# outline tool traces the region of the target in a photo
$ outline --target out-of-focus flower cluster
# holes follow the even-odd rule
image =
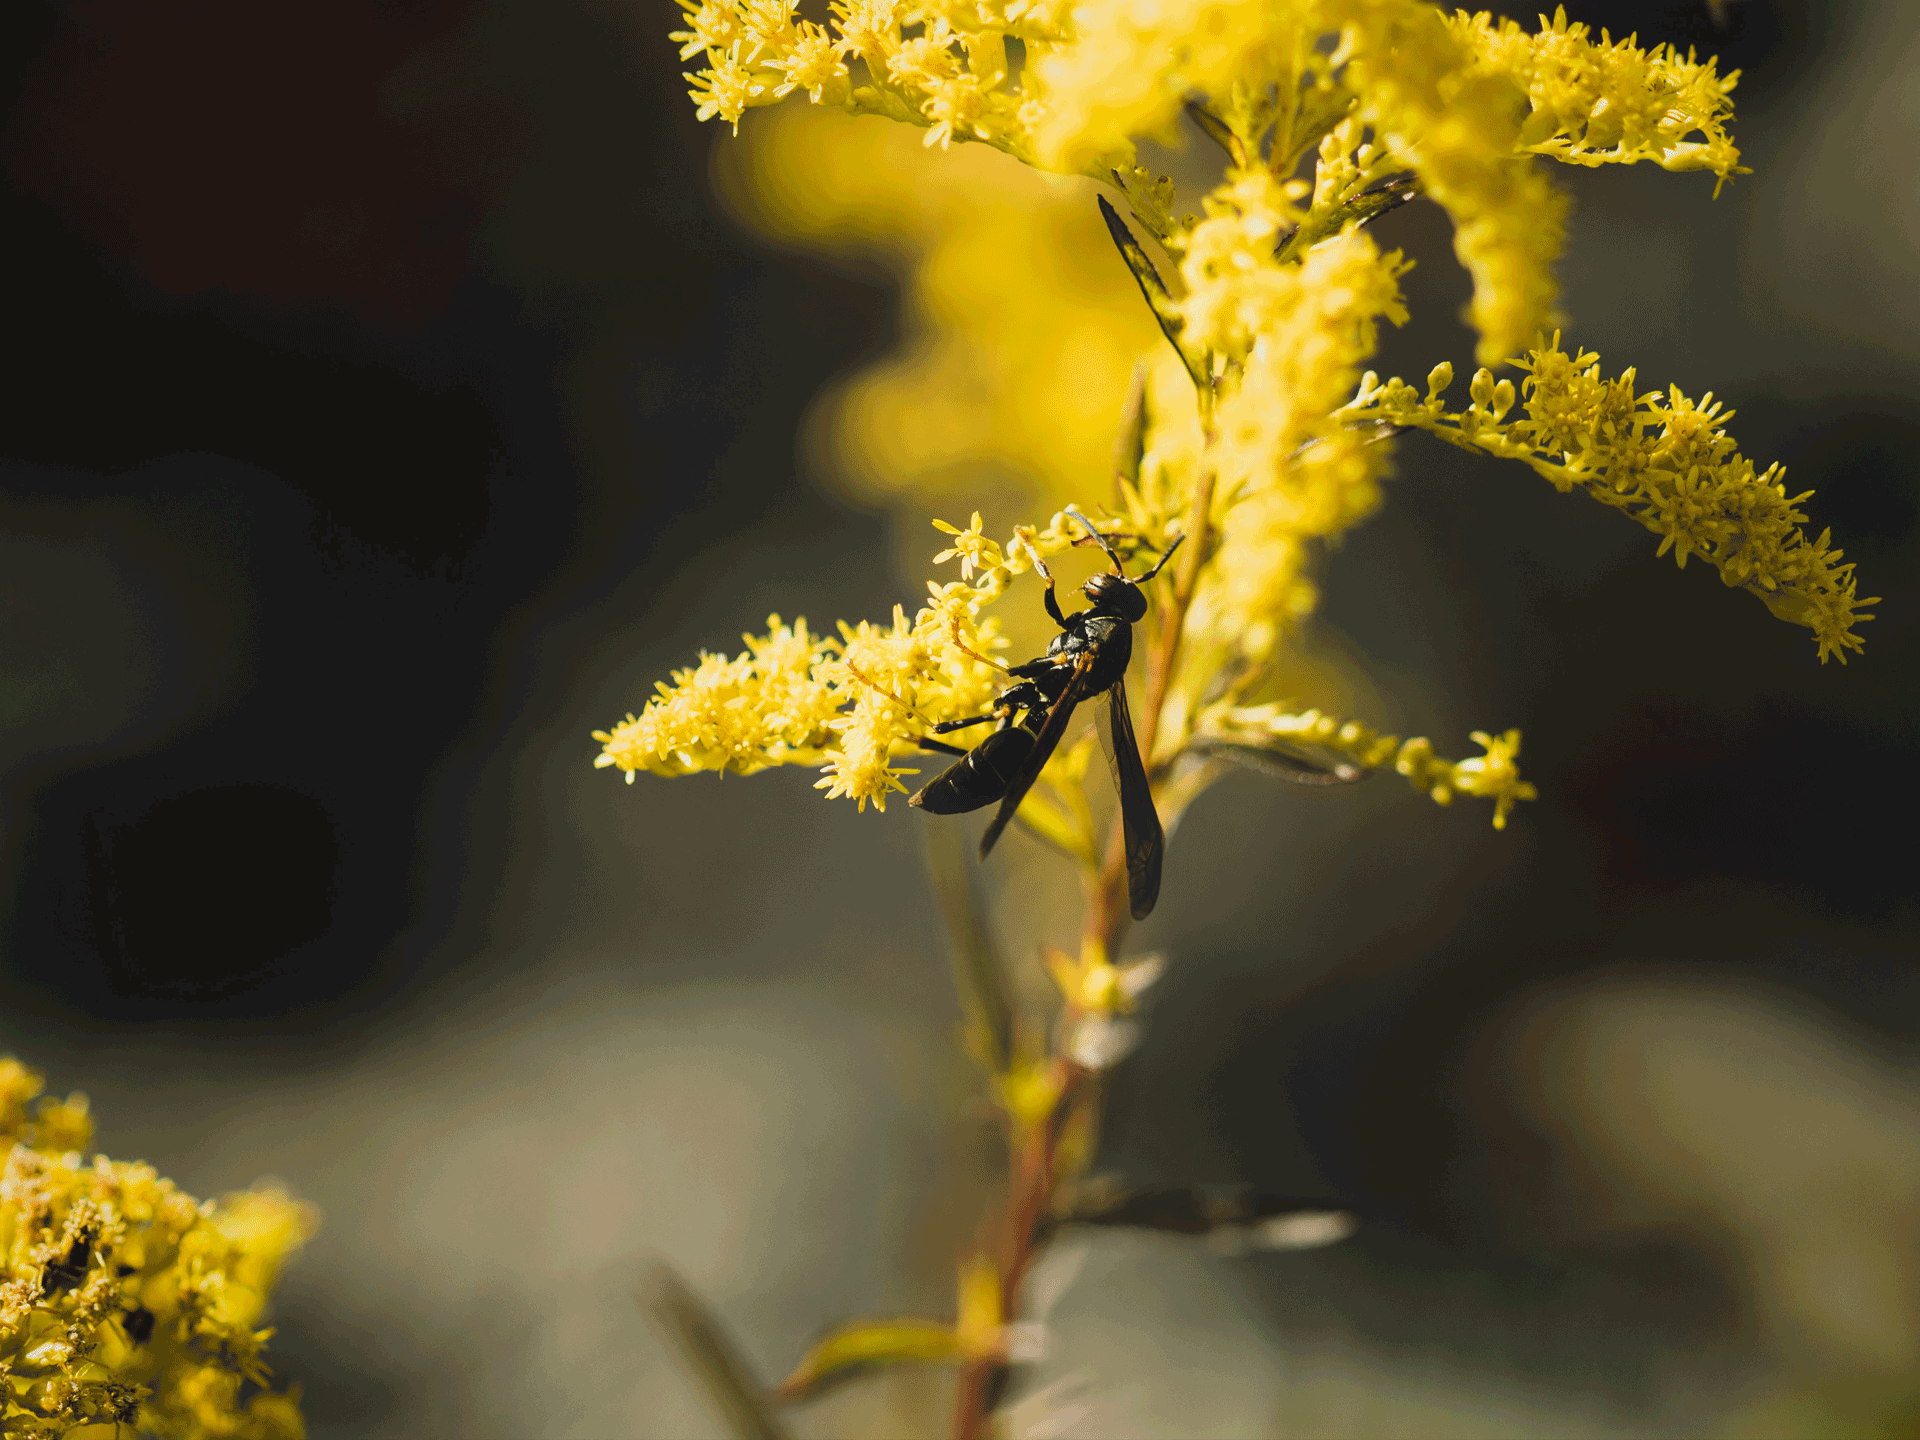
[[[34,1102],[43,1079],[11,1057],[0,1058],[0,1140],[11,1147],[0,1183],[0,1248],[6,1270],[0,1293],[0,1431],[11,1440],[107,1437],[129,1430],[174,1440],[297,1440],[305,1434],[296,1393],[272,1393],[262,1353],[271,1331],[257,1328],[279,1267],[316,1227],[314,1210],[271,1186],[199,1203],[143,1164],[82,1157],[93,1135],[86,1097]]]
[[[1659,553],[1673,551],[1679,566],[1696,554],[1717,568],[1724,583],[1756,594],[1777,617],[1812,628],[1821,661],[1863,647],[1853,625],[1873,617],[1861,609],[1877,600],[1859,598],[1853,568],[1830,544],[1830,531],[1808,540],[1799,507],[1813,492],[1789,496],[1778,463],[1758,473],[1723,427],[1733,417],[1708,395],[1697,405],[1678,389],[1637,393],[1633,368],[1612,379],[1602,377],[1597,354],[1563,352],[1557,334],[1518,363],[1527,373],[1519,390],[1483,369],[1473,377],[1467,409],[1450,411],[1442,397],[1454,378],[1446,364],[1430,374],[1425,394],[1397,378],[1382,384],[1370,373],[1342,416],[1424,429],[1464,448],[1525,462],[1564,492],[1577,488],[1662,536]]]
[[[1195,409],[1192,387],[1144,306],[1097,213],[1093,181],[1038,172],[982,146],[926,151],[914,131],[805,105],[762,112],[736,142],[714,146],[715,188],[737,218],[778,245],[799,246],[866,270],[882,265],[900,277],[899,340],[885,355],[829,381],[815,399],[804,442],[814,470],[857,503],[899,505],[916,531],[944,499],[962,507],[1002,502],[1009,514],[1046,513],[1088,496],[1088,477],[1105,475],[1135,362],[1145,352],[1162,357],[1166,383],[1157,389],[1157,413]]]

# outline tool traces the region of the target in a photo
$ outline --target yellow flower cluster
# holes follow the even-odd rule
[[[673,672],[672,685],[656,683],[657,695],[637,718],[631,715],[611,732],[594,733],[606,746],[597,764],[621,767],[630,783],[640,769],[662,775],[682,775],[711,770],[747,774],[781,763],[820,763],[832,743],[831,727],[843,700],[816,673],[838,649],[836,640],[811,634],[803,617],[789,628],[776,613],[768,618],[768,634],[742,636],[749,649],[736,658],[703,652],[697,665]]]
[[[1181,269],[1188,295],[1179,305],[1182,344],[1213,354],[1217,373],[1211,458],[1222,503],[1220,546],[1197,608],[1196,630],[1236,636],[1245,655],[1263,659],[1278,632],[1300,609],[1299,572],[1306,542],[1338,535],[1375,509],[1384,457],[1363,435],[1331,417],[1376,346],[1377,321],[1407,319],[1396,278],[1406,267],[1398,252],[1382,255],[1364,231],[1347,230],[1310,249],[1298,264],[1271,263],[1279,244],[1308,217],[1296,203],[1306,193],[1304,182],[1279,183],[1263,169],[1242,172],[1207,201],[1209,215],[1188,232]]]
[[[268,1373],[260,1355],[272,1331],[257,1328],[280,1265],[313,1232],[315,1212],[276,1189],[262,1189],[199,1203],[146,1166],[80,1156],[92,1137],[85,1096],[29,1105],[42,1089],[42,1078],[8,1056],[0,1059],[0,1139],[12,1144],[0,1185],[0,1248],[6,1271],[0,1293],[0,1431],[12,1440],[116,1436],[122,1427],[175,1440],[298,1440],[306,1434],[295,1394],[265,1391]]]
[[[1533,158],[1739,171],[1726,126],[1733,80],[1706,63],[1593,35],[1558,12],[1536,32],[1412,0],[1087,0],[1079,5],[910,6],[895,0],[850,0],[836,9],[836,54],[864,65],[870,85],[822,91],[837,108],[910,120],[939,140],[976,138],[1032,163],[1101,177],[1116,185],[1177,273],[1161,277],[1144,249],[1131,262],[1200,397],[1170,395],[1171,366],[1155,369],[1136,488],[1122,497],[1141,531],[1162,534],[1204,518],[1216,537],[1187,624],[1186,699],[1202,691],[1202,671],[1265,663],[1278,640],[1317,603],[1309,572],[1314,552],[1376,508],[1388,449],[1335,415],[1376,346],[1378,322],[1407,319],[1397,279],[1409,262],[1379,250],[1359,224],[1386,206],[1381,194],[1427,193],[1452,215],[1458,255],[1475,280],[1472,313],[1483,359],[1509,356],[1550,317],[1565,205]],[[906,359],[862,376],[834,403],[843,463],[865,481],[884,471],[917,484],[983,461],[1083,476],[1094,441],[1044,417],[1086,409],[1036,369],[1080,379],[1082,365],[1062,347],[1109,339],[1058,324],[1032,325],[1024,304],[990,301],[1031,271],[1049,294],[1072,290],[1030,258],[1047,252],[1034,236],[955,219],[946,202],[913,289],[932,323]],[[770,0],[701,0],[681,38],[687,52],[764,72],[754,104],[778,99],[796,47],[820,38]],[[1232,162],[1196,217],[1174,218],[1172,185],[1132,166],[1133,137],[1169,134],[1184,112],[1194,114]],[[761,190],[805,231],[887,222],[897,204],[856,181],[862,214],[825,221],[817,185],[795,185],[795,156],[762,164]],[[969,171],[982,210],[1005,188]],[[1020,40],[1026,61],[1012,74],[1004,62],[1006,40]],[[1092,370],[1112,376],[1114,346],[1102,342]],[[1036,195],[1002,205],[1033,217]],[[1312,183],[1292,177],[1312,157]]]
[[[1003,646],[996,620],[979,612],[1031,565],[1031,557],[1063,551],[1086,533],[1074,520],[1058,514],[1044,531],[1021,526],[1005,548],[983,533],[978,512],[967,530],[935,521],[953,542],[935,561],[960,560],[961,581],[928,584],[929,598],[910,621],[898,605],[889,625],[840,623],[838,638],[812,635],[802,618],[789,627],[772,615],[766,636],[744,636],[748,649],[736,658],[705,654],[698,665],[677,671],[640,713],[606,731],[593,732],[603,747],[595,766],[619,768],[630,782],[640,770],[669,776],[716,770],[745,774],[782,764],[818,765],[825,773],[817,788],[884,809],[888,794],[906,790],[902,777],[919,771],[894,766],[941,722],[985,713],[1004,683],[1002,667],[990,654]]]
[[[1036,112],[1011,75],[1007,42],[1043,47],[1063,37],[1064,0],[991,0],[984,4],[909,4],[899,0],[835,0],[827,28],[796,18],[798,0],[679,0],[690,28],[673,34],[684,60],[705,53],[708,67],[688,75],[701,120],[717,116],[735,126],[746,109],[771,104],[800,89],[815,103],[916,123],[929,129],[928,144],[945,144],[954,139],[982,141],[1028,157],[1028,133]],[[847,61],[860,61],[869,84],[857,84]]]
[[[1564,492],[1577,488],[1661,536],[1660,555],[1672,549],[1680,566],[1696,554],[1716,567],[1725,585],[1749,590],[1780,618],[1812,628],[1821,662],[1864,645],[1852,627],[1873,617],[1861,610],[1876,598],[1859,599],[1852,565],[1830,546],[1830,531],[1810,541],[1800,527],[1807,517],[1798,507],[1812,492],[1789,496],[1777,463],[1758,473],[1723,427],[1733,417],[1708,395],[1697,405],[1679,391],[1636,393],[1634,370],[1603,379],[1597,354],[1565,354],[1556,335],[1518,363],[1527,373],[1520,390],[1483,369],[1473,378],[1467,409],[1450,412],[1442,397],[1454,379],[1449,365],[1431,372],[1425,395],[1397,378],[1382,384],[1370,372],[1342,417],[1421,428],[1463,448],[1523,461]],[[1518,399],[1523,414],[1508,419]]]
[[[1512,80],[1526,91],[1530,109],[1517,142],[1521,150],[1580,165],[1652,162],[1672,172],[1710,170],[1722,181],[1744,171],[1727,131],[1738,72],[1719,77],[1711,60],[1703,65],[1662,45],[1642,52],[1629,41],[1615,42],[1604,32],[1596,45],[1587,26],[1568,23],[1563,7],[1538,33],[1529,34],[1513,21],[1459,11],[1444,21],[1451,32],[1476,56],[1476,68]]]
[[[1201,742],[1216,740],[1252,748],[1275,742],[1343,755],[1365,770],[1381,769],[1389,765],[1437,804],[1448,805],[1456,793],[1494,801],[1493,827],[1502,830],[1515,803],[1537,799],[1537,787],[1521,779],[1516,759],[1521,745],[1521,733],[1514,728],[1497,737],[1478,730],[1470,736],[1486,753],[1457,762],[1435,756],[1430,740],[1418,736],[1402,742],[1397,736],[1380,733],[1356,721],[1335,719],[1316,710],[1290,714],[1277,705],[1238,707],[1221,704],[1203,713],[1196,733]]]
[[[1722,180],[1740,169],[1725,127],[1734,79],[1690,58],[1592,35],[1560,11],[1534,35],[1484,15],[1448,17],[1424,0],[997,0],[978,3],[836,0],[828,27],[796,19],[797,0],[680,0],[689,28],[674,33],[684,59],[704,54],[708,66],[688,75],[700,115],[737,124],[744,111],[804,90],[815,103],[925,126],[929,144],[977,140],[1044,168],[1120,181],[1154,236],[1176,249],[1183,242],[1171,215],[1126,183],[1136,137],[1170,137],[1187,106],[1198,101],[1242,171],[1257,167],[1284,181],[1309,151],[1344,125],[1333,164],[1356,182],[1336,195],[1316,185],[1325,220],[1380,176],[1407,172],[1453,216],[1460,257],[1475,279],[1474,315],[1487,361],[1508,355],[1548,319],[1563,205],[1529,163],[1535,155],[1586,165],[1649,161],[1673,170],[1710,169]],[[1025,65],[1009,64],[1008,42],[1020,43]]]
[[[1743,173],[1727,131],[1735,76],[1667,49],[1597,37],[1558,11],[1535,30],[1414,0],[934,0],[836,0],[828,28],[797,21],[788,0],[685,0],[684,55],[707,54],[695,93],[704,113],[730,119],[801,87],[820,105],[919,125],[932,145],[978,139],[1029,164],[1108,181],[1131,206],[1132,226],[1109,210],[1109,230],[1170,349],[1146,373],[1113,458],[1121,526],[1153,543],[1199,534],[1183,574],[1172,669],[1157,679],[1151,768],[1170,814],[1191,798],[1168,766],[1186,747],[1231,723],[1330,748],[1325,717],[1246,708],[1278,676],[1276,645],[1314,606],[1313,557],[1378,506],[1390,435],[1414,425],[1584,487],[1764,598],[1777,614],[1814,626],[1823,656],[1859,646],[1851,566],[1798,531],[1798,501],[1736,454],[1717,409],[1599,379],[1592,357],[1537,351],[1525,365],[1526,418],[1506,420],[1520,394],[1482,370],[1469,411],[1451,414],[1433,391],[1360,377],[1383,322],[1404,323],[1403,256],[1378,248],[1364,225],[1401,199],[1424,193],[1450,213],[1486,361],[1512,355],[1550,317],[1566,207],[1539,163],[1653,163],[1669,170]],[[773,222],[810,237],[911,231],[913,311],[925,312],[908,359],[863,377],[840,404],[838,442],[870,451],[851,467],[924,490],[948,474],[1031,469],[1083,495],[1091,440],[1047,415],[1084,409],[1043,373],[1114,375],[1113,343],[1082,369],[1067,352],[1086,335],[1032,313],[1112,306],[1111,289],[1080,292],[1040,258],[1072,190],[1008,182],[1008,167],[947,170],[916,189],[843,135],[811,166],[775,125],[750,183]],[[999,685],[993,627],[978,614],[1032,554],[1072,541],[1061,520],[1002,549],[979,532],[978,516],[945,553],[963,572],[915,615],[822,638],[776,624],[737,659],[709,656],[603,740],[600,764],[665,773],[818,763],[827,792],[882,803],[909,772],[892,764],[940,721],[982,711]],[[1487,753],[1458,763],[1349,724],[1336,728],[1443,804],[1458,792],[1494,800],[1496,825],[1533,792],[1515,766],[1519,735],[1477,736]],[[1219,145],[1229,162],[1196,216],[1175,217],[1173,184],[1133,165],[1135,139],[1170,136],[1186,116]],[[1085,750],[1059,751],[1022,816],[1072,856],[1096,857],[1091,817],[1076,797]],[[1025,230],[975,213],[1020,212]]]

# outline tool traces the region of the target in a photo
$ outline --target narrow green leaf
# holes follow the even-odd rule
[[[645,1314],[692,1374],[701,1384],[737,1440],[788,1440],[787,1432],[776,1420],[769,1396],[761,1389],[707,1307],[667,1264],[656,1261],[649,1266],[638,1295]]]
[[[1417,177],[1411,174],[1402,174],[1385,180],[1351,197],[1334,212],[1320,220],[1287,231],[1277,249],[1276,258],[1282,263],[1289,263],[1297,259],[1305,249],[1352,226],[1364,226],[1420,195]]]
[[[873,1366],[911,1362],[938,1362],[953,1358],[959,1350],[953,1325],[909,1318],[850,1322],[833,1330],[816,1343],[780,1387],[780,1395],[790,1400],[809,1399],[831,1384]]]
[[[1226,122],[1197,102],[1189,102],[1185,107],[1186,112],[1200,130],[1221,147],[1236,166],[1245,167],[1247,160],[1245,148]]]
[[[1013,1008],[1005,965],[998,953],[960,827],[949,825],[927,825],[922,828],[926,865],[947,930],[949,956],[967,1030],[969,1047],[988,1074],[998,1074],[1007,1067],[1013,1043]]]
[[[1036,786],[1023,800],[1015,817],[1036,835],[1059,849],[1072,860],[1098,868],[1093,839],[1066,809],[1040,794]]]
[[[1342,759],[1330,765],[1321,764],[1299,751],[1279,743],[1248,743],[1201,735],[1190,741],[1186,747],[1189,752],[1206,757],[1224,759],[1268,777],[1297,785],[1319,787],[1353,783],[1369,777],[1373,771]]]
[[[1101,213],[1113,239],[1163,332],[1180,357],[1195,385],[1204,393],[1211,387],[1207,367],[1181,344],[1179,337],[1182,322],[1167,286],[1150,258],[1103,195],[1099,200]]]
[[[1402,174],[1383,181],[1354,196],[1342,207],[1339,223],[1341,227],[1350,224],[1366,225],[1391,210],[1416,198],[1419,193],[1417,178],[1411,174]]]

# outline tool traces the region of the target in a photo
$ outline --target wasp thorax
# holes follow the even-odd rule
[[[1146,596],[1132,581],[1123,576],[1102,572],[1090,578],[1083,587],[1084,592],[1095,606],[1130,622],[1138,622],[1144,615],[1147,608]]]

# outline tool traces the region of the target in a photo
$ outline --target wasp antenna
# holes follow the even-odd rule
[[[1183,541],[1186,536],[1182,535],[1176,537],[1172,543],[1161,555],[1158,561],[1146,572],[1135,579],[1134,583],[1139,584],[1153,579],[1167,563]]]
[[[1035,546],[1030,539],[1016,533],[1016,543],[1026,550],[1037,573],[1050,585],[1054,582],[1051,572]]]
[[[1120,558],[1105,535],[1073,503],[1065,506],[1065,513],[1070,514],[1084,526],[1089,533],[1086,538],[1074,543],[1081,544],[1089,540],[1098,545],[1106,553],[1113,565],[1116,573],[1124,576],[1124,570]]]

